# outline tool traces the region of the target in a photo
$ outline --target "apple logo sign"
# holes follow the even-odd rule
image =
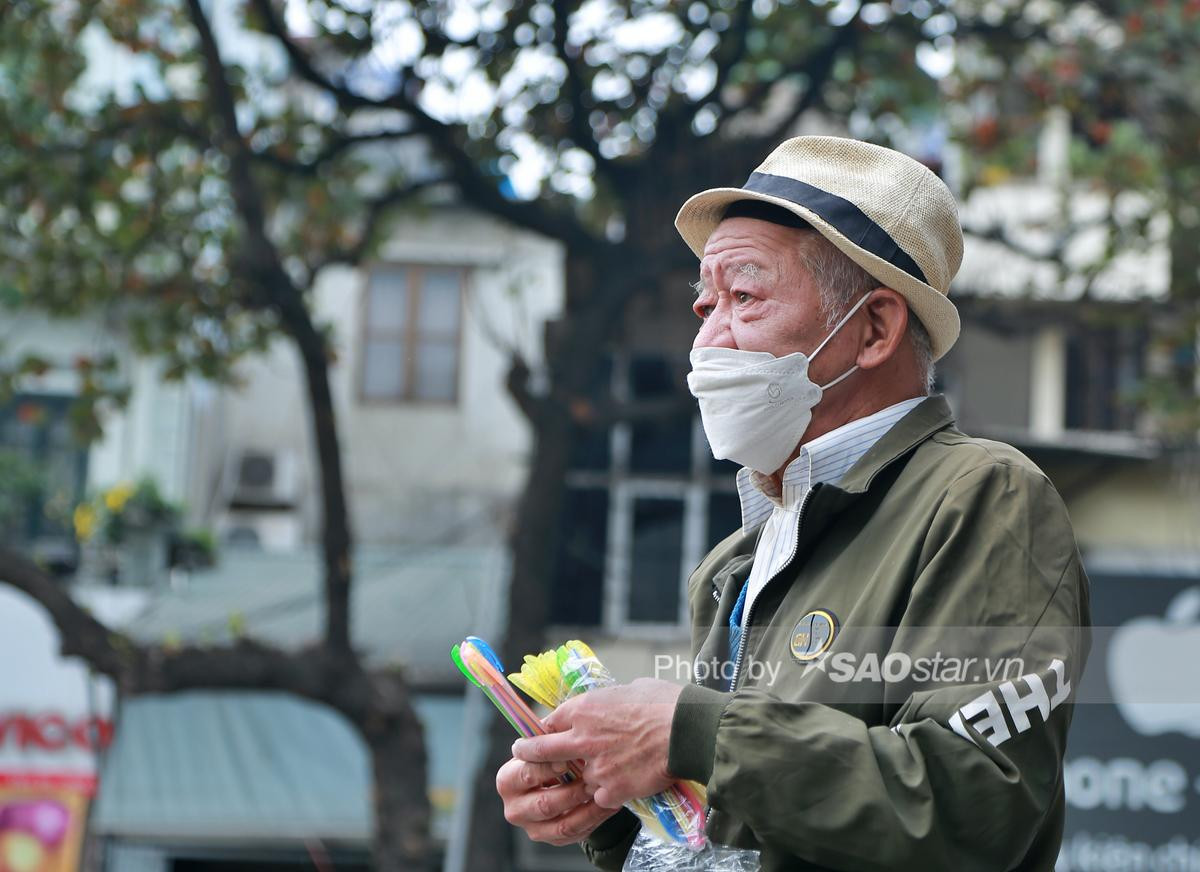
[[[1144,616],[1127,621],[1113,631],[1107,654],[1107,668],[1112,693],[1119,712],[1130,727],[1141,735],[1152,736],[1174,731],[1192,738],[1200,738],[1200,670],[1195,666],[1200,658],[1200,587],[1192,587],[1178,593],[1168,604],[1164,618]]]

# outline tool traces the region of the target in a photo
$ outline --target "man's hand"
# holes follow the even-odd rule
[[[551,734],[517,741],[513,747],[514,757],[530,764],[550,764],[581,759],[585,761],[583,789],[592,794],[595,806],[616,810],[627,801],[656,794],[677,780],[667,771],[670,732],[676,703],[682,688],[676,684],[654,679],[639,679],[628,685],[594,690],[568,700],[556,709],[544,722]]]
[[[508,822],[523,829],[532,840],[562,846],[581,841],[605,820],[615,814],[615,809],[601,807],[591,801],[586,784],[580,780],[563,785],[559,777],[568,769],[565,763],[530,763],[512,758],[497,771],[496,787],[504,803],[505,817]]]

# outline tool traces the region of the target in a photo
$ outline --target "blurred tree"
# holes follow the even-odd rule
[[[0,17],[0,303],[65,316],[95,314],[128,331],[138,351],[163,357],[168,379],[191,373],[228,381],[238,360],[280,335],[291,340],[302,360],[320,484],[326,625],[320,644],[293,654],[246,639],[224,647],[136,644],[91,618],[48,573],[10,548],[0,547],[0,578],[40,600],[57,624],[66,655],[79,655],[127,694],[203,688],[267,688],[289,691],[334,707],[356,725],[373,757],[375,818],[373,856],[380,871],[421,868],[429,857],[429,819],[423,734],[399,670],[368,670],[350,644],[351,541],[329,372],[332,354],[327,332],[310,314],[309,299],[315,274],[327,262],[355,263],[368,251],[383,213],[421,185],[367,163],[352,150],[360,139],[332,117],[330,107],[287,91],[286,69],[275,74],[257,62],[252,38],[238,57],[222,56],[208,12],[214,5],[199,1],[55,2],[15,0]],[[128,398],[115,357],[75,361],[81,387],[72,422],[84,439],[99,434],[105,408]],[[0,372],[0,402],[27,375],[46,371],[49,361],[27,355]]]
[[[147,652],[120,645],[43,581],[24,583],[74,630],[71,646],[134,689],[183,685],[221,672],[171,667],[212,657],[238,674],[228,680],[289,686],[353,712],[361,727],[381,705],[386,727],[408,736],[414,727],[400,682],[384,694],[348,651],[349,540],[328,378],[328,346],[306,303],[315,276],[330,263],[358,263],[386,233],[391,211],[420,189],[442,184],[474,208],[564,243],[567,260],[565,309],[545,335],[544,355],[536,366],[513,351],[505,385],[533,428],[532,465],[511,526],[513,607],[502,652],[508,663],[542,647],[555,538],[559,535],[571,433],[578,426],[602,427],[639,411],[594,395],[593,376],[637,297],[683,292],[681,274],[694,272],[694,259],[672,229],[675,211],[687,196],[706,187],[739,182],[798,123],[888,143],[936,122],[936,74],[944,73],[950,36],[1003,32],[1020,10],[957,18],[948,0],[766,0],[486,2],[482,0],[395,2],[245,0],[246,19],[260,52],[220,54],[201,0],[98,0],[61,4],[16,0],[4,18],[0,132],[0,294],[15,302],[70,314],[97,305],[124,317],[143,351],[165,355],[173,372],[227,378],[232,365],[280,331],[294,340],[305,364],[322,473],[329,610],[325,645],[309,655],[323,668],[294,670],[305,661],[262,650]],[[497,717],[475,795],[467,869],[504,867],[511,842],[491,781],[513,738]],[[122,62],[146,64],[151,72],[130,94],[87,99],[78,36],[97,30],[128,51]],[[382,796],[376,861],[387,870],[422,846],[427,810],[396,819],[402,798]],[[4,554],[0,578],[33,580],[36,570]],[[118,386],[99,374],[91,379],[97,404]],[[376,776],[400,790],[400,775],[376,765]],[[246,654],[263,659],[260,671],[237,666]],[[337,681],[345,667],[357,680]]]
[[[1119,255],[1164,250],[1168,253],[1167,297],[1150,320],[1156,363],[1138,399],[1157,419],[1163,436],[1174,443],[1194,446],[1200,418],[1196,379],[1200,308],[1200,136],[1200,4],[1194,0],[1091,0],[1017,3],[1010,11],[1011,28],[987,34],[958,34],[956,72],[945,80],[955,120],[955,134],[964,145],[966,187],[1032,176],[1040,160],[1061,161],[1059,215],[1047,217],[1053,225],[1043,245],[1024,245],[1000,225],[977,228],[981,235],[1007,243],[1017,255],[1056,264],[1063,287],[1084,299],[1097,293],[1097,280]],[[1162,290],[1157,276],[1148,269],[1122,290],[1133,298]],[[1063,155],[1046,154],[1042,131],[1047,122],[1061,124]],[[1001,3],[973,2],[966,5],[982,16],[994,15]],[[1071,255],[1090,248],[1095,254],[1083,259]]]

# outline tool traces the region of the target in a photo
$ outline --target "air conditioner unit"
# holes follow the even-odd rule
[[[277,509],[288,510],[296,507],[299,495],[298,470],[294,454],[288,450],[270,451],[247,450],[238,457],[232,473],[232,487],[228,505],[231,510],[245,509],[264,510]]]

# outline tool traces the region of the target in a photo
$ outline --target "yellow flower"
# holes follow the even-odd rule
[[[88,541],[95,532],[97,517],[96,509],[89,504],[85,503],[77,506],[73,514],[73,523],[76,536],[79,541]]]
[[[111,512],[118,513],[124,509],[126,503],[132,496],[134,492],[134,488],[131,484],[125,483],[114,486],[105,493],[104,498],[105,505]]]

